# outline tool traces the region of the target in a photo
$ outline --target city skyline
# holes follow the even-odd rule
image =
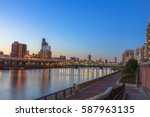
[[[93,59],[106,58],[112,60],[116,55],[119,61],[121,61],[121,57],[124,50],[129,49],[134,49],[138,47],[138,46],[142,46],[146,39],[146,28],[150,14],[148,10],[150,1],[146,0],[143,1],[139,0],[129,0],[123,1],[115,0],[115,2],[112,0],[106,1],[102,0],[102,1],[83,0],[79,1],[78,0],[74,1],[64,0],[65,1],[58,0],[54,1],[54,0],[41,2],[41,0],[23,1],[16,0],[14,1],[7,0],[5,1],[0,1],[0,26],[1,24],[0,33],[0,37],[1,41],[0,46],[0,51],[3,51],[5,53],[10,54],[11,50],[11,42],[18,41],[24,43],[28,45],[28,50],[30,50],[30,54],[39,52],[41,40],[44,37],[52,48],[53,56],[57,56],[64,55],[68,57],[75,56],[83,59],[89,54],[91,54]]]

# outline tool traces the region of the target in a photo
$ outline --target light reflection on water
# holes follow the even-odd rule
[[[0,99],[35,99],[48,94],[53,93],[66,88],[73,86],[74,83],[78,83],[77,84],[100,77],[113,72],[114,71],[110,69],[112,68],[106,68],[100,69],[97,67],[90,68],[86,67],[87,68],[68,68],[40,69],[20,70],[0,70]]]

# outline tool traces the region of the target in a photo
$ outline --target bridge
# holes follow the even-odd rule
[[[69,68],[86,67],[101,67],[99,68],[106,67],[112,67],[112,69],[117,69],[122,67],[119,65],[111,64],[113,65],[107,64],[100,64],[96,62],[89,62],[89,63],[86,61],[72,61],[68,60],[54,59],[46,59],[48,60],[42,59],[28,59],[22,58],[6,57],[0,57],[0,69],[34,69],[51,68],[63,68],[61,67],[65,68]]]
[[[37,68],[35,69],[40,68],[50,68],[48,67],[53,66],[53,62],[54,63],[64,62],[62,60],[56,59],[47,59],[49,60],[41,59],[29,59],[21,58],[5,57],[0,57],[0,69],[30,69]]]

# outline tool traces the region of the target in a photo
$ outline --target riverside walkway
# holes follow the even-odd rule
[[[147,96],[144,91],[141,87],[136,87],[136,84],[135,86],[133,85],[129,86],[131,85],[126,85],[126,94],[127,92],[126,100],[149,100],[150,98],[150,97]]]
[[[80,92],[70,97],[66,98],[66,100],[83,100],[88,99],[99,94],[104,92],[108,87],[112,87],[114,88],[118,86],[117,84],[116,86],[117,81],[121,78],[121,72],[116,72],[118,73],[115,73],[106,77],[100,81],[96,83],[97,84],[91,86]]]

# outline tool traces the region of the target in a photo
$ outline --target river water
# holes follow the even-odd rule
[[[35,99],[43,96],[49,94],[56,92],[69,87],[73,86],[74,83],[78,84],[81,83],[109,74],[113,73],[113,69],[112,71],[111,68],[105,68],[101,69],[97,67],[85,67],[83,68],[60,68],[44,69],[40,69],[20,70],[0,70],[0,99],[4,100],[5,99],[26,99],[24,100],[31,99]]]

